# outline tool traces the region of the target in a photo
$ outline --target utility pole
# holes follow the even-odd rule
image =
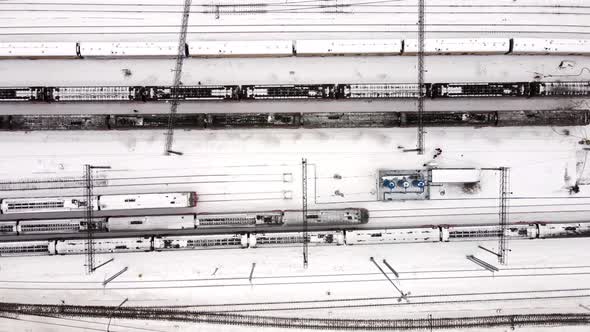
[[[506,254],[509,250],[507,247],[507,238],[505,233],[509,222],[509,218],[508,203],[510,192],[510,169],[506,167],[501,167],[500,170],[499,206],[499,233],[498,256],[498,261],[501,265],[506,263]]]
[[[302,211],[303,233],[303,259],[304,267],[307,268],[308,264],[308,247],[309,237],[308,230],[307,207],[307,161],[304,157],[302,160]]]
[[[87,230],[87,241],[86,264],[88,273],[92,273],[95,271],[94,246],[94,233],[96,229],[96,225],[93,216],[94,207],[93,204],[93,184],[94,186],[93,177],[93,169],[108,169],[111,167],[105,166],[94,166],[87,164],[85,166],[85,196],[86,202],[85,219]]]
[[[171,88],[171,95],[172,99],[168,121],[165,150],[165,155],[176,154],[182,154],[172,150],[175,118],[180,100],[179,99],[179,88],[181,84],[181,77],[184,59],[186,56],[185,49],[186,51],[186,39],[188,24],[188,22],[192,0],[185,0],[178,46],[176,58],[176,63],[174,71],[174,77],[173,84]]]
[[[418,0],[418,51],[417,55],[418,59],[418,66],[417,70],[418,74],[418,86],[417,115],[418,119],[417,134],[417,150],[419,155],[424,154],[424,130],[423,119],[425,90],[424,81],[424,42],[425,36],[424,27],[425,21],[424,4],[425,0]]]

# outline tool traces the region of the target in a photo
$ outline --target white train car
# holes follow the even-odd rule
[[[590,236],[590,223],[568,223],[566,224],[560,223],[558,224],[541,224],[531,225],[529,234],[531,238],[542,238],[565,237]],[[534,231],[536,226],[536,232]]]
[[[99,239],[94,239],[94,248],[96,253],[113,253],[151,251],[152,248],[151,237],[139,237],[135,238],[121,238]],[[55,250],[56,254],[64,255],[71,254],[85,254],[87,251],[87,240],[72,240],[57,240],[55,243]]]
[[[261,247],[288,246],[299,245],[303,243],[303,232],[280,232],[276,233],[251,233],[249,239],[249,248]],[[308,242],[311,245],[340,245],[344,244],[344,233],[341,231],[312,231],[307,233],[309,237]]]
[[[176,192],[174,193],[160,193],[138,194],[99,195],[99,210],[139,209],[154,208],[177,208],[196,207],[197,195],[195,192]]]
[[[111,58],[137,57],[142,58],[154,57],[158,58],[175,57],[178,51],[178,42],[81,42],[79,45],[80,56],[90,58],[94,57]]]
[[[114,232],[121,231],[146,230],[157,230],[180,229],[195,229],[195,219],[193,214],[189,214],[187,215],[173,215],[151,216],[123,217],[110,217],[108,218],[106,227],[108,231]]]
[[[188,41],[188,52],[190,57],[284,57],[293,55],[293,42],[290,40],[280,40],[276,41]]]
[[[17,221],[0,221],[0,235],[16,235],[18,230],[17,227]]]
[[[160,236],[154,237],[153,244],[153,249],[157,251],[170,250],[182,250],[207,249],[230,248],[246,248],[248,245],[248,236],[245,234],[218,234],[214,235],[200,235],[178,236]]]
[[[497,239],[500,234],[500,228],[496,225],[479,225],[477,226],[453,226],[443,227],[443,230],[446,229],[448,234],[448,241],[473,241],[491,239]],[[521,238],[525,239],[528,238],[528,225],[509,225],[505,232],[505,236],[516,239]]]
[[[506,38],[474,38],[470,39],[456,38],[451,38],[447,39],[425,39],[424,48],[424,55],[451,55],[474,54],[486,55],[503,54],[507,54],[510,50],[510,39]],[[406,39],[404,42],[403,55],[416,55],[418,52],[418,39]]]
[[[397,229],[367,230],[362,230],[346,231],[346,245],[365,244],[403,243],[414,242],[439,242],[443,241],[443,234],[438,226],[431,228],[419,228]]]
[[[39,234],[62,233],[76,233],[87,230],[87,222],[83,219],[57,219],[53,220],[21,220],[18,224],[18,233],[23,235],[28,234]],[[96,221],[100,226],[104,219],[104,218],[97,218]]]
[[[270,211],[268,212],[257,212],[235,213],[200,213],[196,215],[196,220],[195,224],[197,228],[202,227],[236,226],[274,225],[281,225],[284,223],[283,218],[283,211]]]
[[[53,58],[78,58],[77,43],[73,42],[0,42],[0,59],[5,58],[28,58],[32,59]]]
[[[85,210],[87,205],[86,197],[49,197],[47,198],[6,198],[1,200],[0,206],[0,210],[3,214],[24,213],[51,212],[58,212],[81,211]],[[96,210],[98,205],[98,201],[95,197],[92,202],[93,206],[93,209]]]
[[[512,50],[511,54],[518,55],[590,55],[590,40],[576,39],[552,39],[530,38],[512,38]]]
[[[351,39],[349,40],[299,40],[295,41],[295,54],[299,56],[340,56],[363,55],[400,55],[402,52],[402,40],[398,39],[371,39],[357,40]]]
[[[54,247],[51,241],[21,241],[19,242],[0,242],[0,256],[22,256],[45,255],[55,254]]]

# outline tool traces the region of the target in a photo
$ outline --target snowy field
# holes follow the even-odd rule
[[[371,216],[367,228],[454,224],[497,224],[500,176],[497,167],[510,167],[510,222],[578,222],[590,220],[590,166],[586,167],[589,150],[578,142],[588,138],[588,127],[515,127],[511,128],[427,128],[424,156],[402,150],[416,148],[416,128],[366,129],[175,131],[174,148],[182,156],[164,156],[165,132],[151,130],[110,132],[0,132],[0,197],[33,197],[83,194],[83,188],[26,190],[14,181],[82,178],[84,164],[112,167],[95,173],[97,178],[106,178],[107,187],[95,187],[95,194],[166,191],[196,191],[200,198],[197,207],[182,212],[219,212],[300,209],[302,204],[301,158],[309,160],[309,208],[367,208]],[[394,245],[311,247],[309,269],[302,268],[301,247],[98,255],[98,262],[115,259],[92,275],[85,274],[84,256],[0,257],[0,301],[58,304],[117,305],[127,298],[126,306],[187,306],[194,310],[235,312],[291,317],[391,319],[538,313],[590,313],[590,240],[581,239],[510,241],[507,265],[498,265],[495,257],[477,247],[496,248],[497,242],[418,243]],[[416,38],[416,0],[384,1],[340,0],[225,1],[193,0],[187,40],[252,40]],[[89,0],[40,0],[36,1],[0,0],[0,41],[177,41],[183,0]],[[426,38],[479,37],[590,38],[590,4],[581,0],[521,0],[443,1],[426,0]],[[185,59],[182,84],[416,83],[417,58],[409,56],[369,56],[365,57],[308,57],[219,59]],[[171,85],[174,59],[97,60],[0,60],[0,86]],[[425,82],[510,82],[542,80],[589,81],[589,56],[463,56],[427,56]],[[482,168],[481,189],[467,193],[459,185],[432,186],[429,201],[377,201],[377,176],[380,169],[417,170],[432,162],[436,147],[444,152],[434,160],[439,168]],[[412,111],[417,108],[414,100],[366,101],[202,102],[180,104],[179,112],[291,112]],[[498,99],[426,100],[426,111],[588,109],[590,100],[562,98],[506,98]],[[0,114],[49,114],[168,113],[169,103],[120,104],[29,104],[1,103]],[[21,317],[17,320],[0,317],[0,331],[106,331],[108,319]],[[283,331],[278,329],[127,320],[112,320],[109,331]],[[372,257],[381,265],[384,258],[400,273],[394,284],[411,295],[405,301],[368,258]],[[585,327],[514,328],[518,331],[551,332],[589,330]],[[464,258],[472,254],[500,268],[493,274]],[[126,266],[130,269],[104,288],[101,282]],[[578,181],[581,192],[571,195],[567,189]],[[133,214],[166,211],[138,210]],[[0,215],[0,222],[13,219]],[[486,331],[507,331],[506,327]]]

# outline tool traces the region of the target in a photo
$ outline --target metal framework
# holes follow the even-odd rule
[[[168,119],[168,125],[166,139],[165,154],[169,155],[172,149],[174,129],[174,122],[180,100],[178,91],[181,83],[181,77],[184,59],[185,58],[186,40],[188,21],[192,0],[185,0],[178,46],[176,58],[176,63],[174,71],[174,78],[171,90],[172,98],[169,116]]]
[[[509,221],[509,210],[508,203],[510,192],[510,169],[506,167],[502,167],[498,170],[500,170],[499,207],[499,232],[498,255],[498,261],[501,265],[506,263],[506,252],[508,251],[507,244],[507,238],[505,234]]]
[[[418,66],[417,70],[418,74],[418,88],[419,88],[417,104],[418,121],[417,134],[417,150],[420,155],[424,153],[424,133],[423,118],[425,95],[424,86],[424,40],[425,36],[424,25],[425,21],[424,8],[424,4],[425,0],[418,0],[418,51],[417,55],[418,59]]]
[[[87,241],[86,264],[88,273],[93,273],[95,269],[94,252],[94,233],[95,229],[93,219],[93,180],[92,175],[93,167],[87,163],[85,166],[85,195],[86,201],[85,220],[87,224]]]
[[[307,268],[308,264],[308,247],[309,237],[308,230],[307,207],[307,161],[304,157],[302,160],[302,211],[303,233],[303,259],[304,267]]]

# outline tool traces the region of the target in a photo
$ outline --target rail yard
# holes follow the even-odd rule
[[[374,1],[346,0],[248,2],[183,0],[35,1],[0,1],[0,267],[0,331],[222,331],[343,330],[585,332],[590,323],[590,168],[590,57],[590,6],[579,0],[432,1],[428,0]]]

